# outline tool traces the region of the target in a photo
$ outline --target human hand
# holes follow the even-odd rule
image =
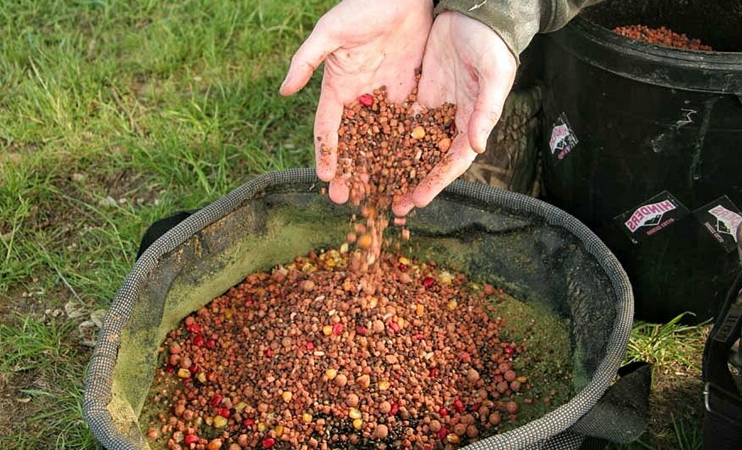
[[[401,103],[415,86],[415,70],[420,66],[431,26],[433,2],[429,0],[344,0],[320,18],[313,31],[292,58],[289,70],[280,90],[281,95],[292,95],[304,86],[321,63],[325,62],[320,97],[315,118],[314,135],[317,176],[324,181],[330,181],[330,198],[337,203],[344,203],[349,197],[348,187],[344,181],[336,179],[338,133],[344,105],[357,100],[359,96],[385,84],[390,102]]]
[[[477,155],[485,151],[488,136],[499,119],[505,101],[513,84],[517,67],[516,59],[499,35],[482,23],[457,12],[447,11],[437,16],[431,30],[424,56],[418,90],[418,102],[424,107],[438,107],[444,103],[453,103],[457,105],[455,124],[459,131],[445,157],[417,187],[414,191],[396,200],[393,207],[394,215],[405,216],[413,207],[424,207],[434,199],[440,192],[468,169]]]

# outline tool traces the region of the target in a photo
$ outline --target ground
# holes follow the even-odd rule
[[[312,164],[311,129],[320,83],[316,75],[302,94],[284,99],[277,92],[291,55],[322,12],[335,3],[328,0],[299,0],[291,3],[262,0],[190,0],[159,2],[146,0],[73,2],[25,0],[0,4],[0,125],[0,355],[0,447],[12,449],[91,449],[97,446],[81,415],[84,371],[92,351],[88,343],[101,310],[106,308],[131,267],[141,235],[148,224],[172,212],[207,205],[260,172]],[[656,358],[652,426],[636,448],[701,448],[696,441],[681,444],[678,440],[697,436],[701,404],[698,360],[706,328],[679,329],[674,324],[658,348],[673,351],[670,359],[640,353],[642,358]],[[638,323],[634,343],[647,331]]]

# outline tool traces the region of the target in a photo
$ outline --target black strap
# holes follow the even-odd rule
[[[639,437],[645,430],[649,420],[649,397],[651,386],[652,365],[645,362],[634,362],[621,367],[618,372],[619,378],[606,392],[597,404],[573,426],[572,430],[586,436],[580,450],[591,450],[604,449],[609,442],[624,444],[630,443]]]
[[[740,338],[742,330],[742,271],[737,277],[730,290],[714,325],[704,348],[703,363],[704,396],[706,409],[703,427],[704,450],[737,450],[742,448],[742,397],[729,368],[729,358],[732,345]]]
[[[139,259],[146,249],[160,237],[198,210],[194,210],[192,211],[181,211],[163,219],[158,220],[148,227],[140,243],[139,249],[135,259]]]

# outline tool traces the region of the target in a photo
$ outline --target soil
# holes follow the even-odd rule
[[[682,337],[693,340],[687,344],[687,352],[684,356],[693,361],[698,361],[692,367],[675,360],[662,365],[655,365],[653,372],[652,389],[650,393],[650,420],[647,427],[649,431],[642,440],[650,443],[658,448],[678,448],[682,446],[677,440],[677,434],[673,428],[681,425],[684,429],[699,431],[705,409],[703,398],[703,385],[700,360],[705,342],[711,329],[711,325],[706,325],[700,333],[693,332],[690,336]]]
[[[147,433],[154,448],[184,449],[301,448],[410,448],[429,449],[463,445],[512,428],[540,416],[571,398],[569,334],[565,324],[512,298],[491,286],[472,283],[463,274],[453,274],[431,262],[423,263],[384,251],[378,265],[386,277],[376,290],[363,285],[362,275],[349,269],[350,254],[332,250],[318,255],[314,253],[266,273],[256,273],[187,318],[170,333],[162,348],[162,361],[143,416],[151,419]]]

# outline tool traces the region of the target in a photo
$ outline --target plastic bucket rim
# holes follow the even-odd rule
[[[643,50],[642,53],[659,58],[666,58],[671,61],[679,61],[691,63],[713,63],[721,65],[742,65],[742,51],[733,51],[697,50],[658,45],[625,36],[615,33],[610,29],[582,15],[578,15],[566,26],[589,28],[587,29],[597,30],[590,34],[606,43],[618,43],[623,47],[629,44]]]
[[[574,20],[558,31],[544,35],[547,45],[553,45],[576,60],[618,76],[640,83],[672,89],[718,95],[736,95],[742,99],[742,53],[711,53],[707,56],[698,56],[695,51],[673,50],[669,53],[666,48],[640,42],[614,33],[583,18],[577,17]],[[723,55],[734,55],[733,59]],[[684,58],[678,58],[681,54]]]
[[[551,225],[566,228],[583,244],[586,251],[594,258],[609,279],[616,295],[616,319],[606,345],[605,354],[589,382],[567,402],[539,418],[506,432],[479,441],[462,448],[477,450],[531,445],[566,431],[592,408],[606,391],[617,372],[626,349],[633,320],[633,295],[628,277],[617,258],[597,236],[579,220],[555,206],[528,196],[485,185],[478,186],[483,193],[488,191],[499,201],[498,205],[543,217]],[[122,330],[127,323],[118,317],[129,317],[132,305],[127,306],[123,298],[138,294],[140,284],[161,257],[186,241],[195,233],[236,209],[246,200],[271,186],[284,183],[281,178],[290,177],[297,183],[321,183],[312,168],[299,168],[271,172],[257,176],[187,218],[155,241],[134,264],[114,298],[104,318],[97,343],[85,376],[85,390],[83,402],[83,414],[97,439],[105,446],[113,446],[117,449],[139,450],[134,444],[125,440],[115,426],[107,408],[111,398],[110,384],[96,385],[93,375],[111,381]],[[474,183],[458,180],[445,189],[442,196],[451,194],[472,197]],[[555,213],[560,220],[549,220],[547,212]],[[623,283],[618,285],[609,273],[615,273]],[[556,419],[560,426],[556,432],[551,432]],[[249,196],[244,196],[248,191],[255,191]],[[578,230],[582,235],[574,234]]]

